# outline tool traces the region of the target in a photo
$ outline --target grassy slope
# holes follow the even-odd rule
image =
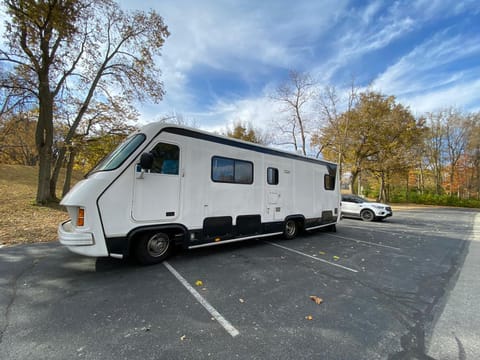
[[[61,206],[57,205],[46,207],[42,207],[34,205],[37,183],[37,168],[17,165],[10,165],[0,164],[0,245],[9,245],[25,243],[53,241],[57,240],[57,228],[59,223],[67,219],[68,215]],[[60,180],[59,184],[63,184]]]

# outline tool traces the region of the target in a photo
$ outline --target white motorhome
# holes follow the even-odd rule
[[[142,263],[149,264],[160,262],[167,257],[175,245],[190,248],[283,234],[284,238],[294,238],[298,231],[329,227],[333,230],[340,217],[340,196],[336,164],[294,154],[185,127],[152,122],[131,135],[115,150],[102,161],[64,197],[61,203],[68,211],[70,219],[58,227],[59,241],[73,252],[94,257],[110,256],[118,258],[133,255]]]

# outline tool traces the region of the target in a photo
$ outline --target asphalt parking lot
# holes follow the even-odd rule
[[[366,223],[359,220],[343,219],[334,233],[320,231],[302,235],[292,241],[276,238],[231,244],[180,252],[163,264],[142,268],[127,261],[85,258],[71,253],[56,243],[0,248],[0,359],[341,359],[480,359],[480,336],[446,316],[456,317],[455,311],[471,314],[478,319],[479,310],[476,294],[480,294],[480,284],[473,282],[468,288],[469,296],[458,295],[457,282],[461,279],[472,245],[480,240],[479,212],[441,207],[394,211],[393,217],[383,222]],[[448,305],[462,297],[453,309]]]

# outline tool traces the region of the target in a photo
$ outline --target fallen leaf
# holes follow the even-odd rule
[[[182,335],[180,338],[181,341],[184,341],[186,339],[186,335]]]
[[[323,299],[317,296],[313,295],[314,296],[310,296],[310,299],[316,303],[317,304],[321,304],[323,301]]]
[[[307,320],[313,320],[313,317],[310,315],[309,315],[304,318]]]
[[[203,282],[201,280],[197,280],[195,283],[195,285],[201,287],[199,286],[203,286]]]
[[[327,253],[323,251],[319,251],[320,256],[321,255],[325,255]]]
[[[239,301],[242,303],[246,302],[243,300],[245,299],[240,298]]]
[[[340,258],[339,256],[333,256],[334,261],[338,261]]]

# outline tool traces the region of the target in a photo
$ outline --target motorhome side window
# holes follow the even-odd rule
[[[214,182],[232,183],[243,184],[253,184],[253,163],[246,161],[235,159],[213,156],[212,159],[212,168],[211,177]]]
[[[329,175],[330,174],[325,174],[324,177],[324,188],[327,190],[334,190],[335,188],[335,176]]]
[[[267,183],[270,185],[277,185],[279,182],[279,173],[277,168],[268,167],[267,170]]]
[[[153,163],[152,168],[150,172],[153,173],[165,174],[174,175],[178,175],[179,171],[179,147],[175,145],[164,143],[159,143],[150,151],[153,156]]]

